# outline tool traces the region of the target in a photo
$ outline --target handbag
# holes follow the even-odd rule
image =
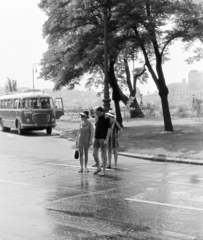
[[[79,151],[77,150],[75,150],[74,157],[76,159],[80,158],[79,157]]]

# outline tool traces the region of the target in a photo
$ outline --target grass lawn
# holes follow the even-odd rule
[[[119,144],[120,146],[119,151],[133,153],[153,155],[159,155],[171,157],[186,158],[199,159],[203,159],[203,122],[197,119],[172,118],[173,128],[174,126],[174,132],[170,133],[162,131],[164,130],[163,118],[145,118],[143,119],[132,119],[123,122],[124,128],[123,132],[119,140]],[[65,137],[75,139],[76,131],[79,125],[79,119],[71,120],[66,119],[64,115],[60,120],[57,121],[57,125],[56,129],[62,131],[62,135]]]

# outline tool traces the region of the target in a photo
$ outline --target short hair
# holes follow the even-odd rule
[[[103,112],[104,111],[102,107],[100,106],[99,106],[95,108],[95,111],[98,111]]]

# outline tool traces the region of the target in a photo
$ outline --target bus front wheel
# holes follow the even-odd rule
[[[22,130],[21,125],[22,124],[18,123],[18,134],[21,135],[23,134],[23,128]]]
[[[48,127],[47,129],[46,127],[46,131],[49,136],[52,132],[52,127]]]

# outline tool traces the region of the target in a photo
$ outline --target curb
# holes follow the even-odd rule
[[[157,161],[166,162],[177,163],[188,164],[199,165],[203,165],[203,160],[188,159],[178,158],[174,158],[165,156],[149,155],[136,154],[123,152],[118,152],[118,155],[124,156],[126,157],[137,158],[145,160]]]
[[[203,165],[203,160],[189,159],[178,158],[168,157],[164,155],[152,155],[136,154],[124,152],[118,152],[118,155],[133,158],[138,158],[138,159],[154,161],[161,162],[178,163],[184,164],[199,165]],[[73,140],[71,138],[69,139],[63,135],[61,131],[54,130],[55,133],[60,135],[63,138],[65,138],[69,140]]]

